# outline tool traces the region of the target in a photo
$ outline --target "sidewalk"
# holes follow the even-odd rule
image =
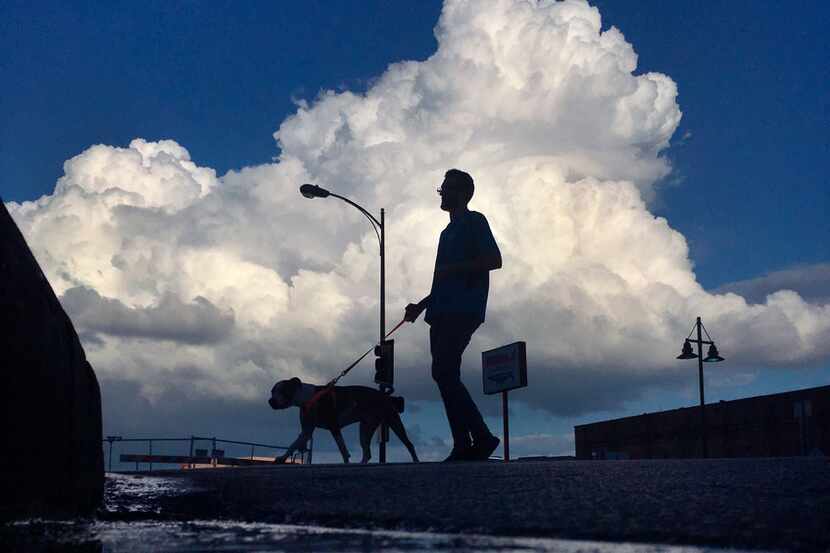
[[[505,464],[492,462],[450,464],[334,465],[258,467],[180,472],[153,472],[195,490],[182,495],[159,498],[161,514],[176,518],[215,518],[281,523],[314,523],[330,526],[483,533],[501,535],[785,549],[790,550],[827,550],[830,546],[830,461],[817,458],[771,459],[607,461],[539,461]]]

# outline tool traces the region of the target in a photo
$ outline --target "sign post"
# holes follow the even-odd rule
[[[509,425],[508,394],[509,390],[515,389],[527,386],[526,342],[520,341],[505,346],[482,352],[482,368],[483,390],[485,394],[489,395],[501,392],[502,396],[504,462],[509,462]]]

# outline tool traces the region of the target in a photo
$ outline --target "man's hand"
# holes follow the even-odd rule
[[[410,303],[405,307],[405,311],[404,320],[411,323],[415,322],[425,308],[425,307],[420,304],[414,304]]]

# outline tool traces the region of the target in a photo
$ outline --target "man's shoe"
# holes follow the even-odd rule
[[[497,436],[490,435],[489,437],[474,443],[470,451],[470,460],[488,460],[490,456],[500,444],[500,440]]]
[[[460,448],[454,446],[449,455],[443,462],[452,462],[467,461],[472,459],[473,448],[468,446]]]

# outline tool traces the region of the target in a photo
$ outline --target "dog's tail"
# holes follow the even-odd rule
[[[391,401],[393,407],[397,413],[404,413],[404,397],[394,396],[389,398]]]

